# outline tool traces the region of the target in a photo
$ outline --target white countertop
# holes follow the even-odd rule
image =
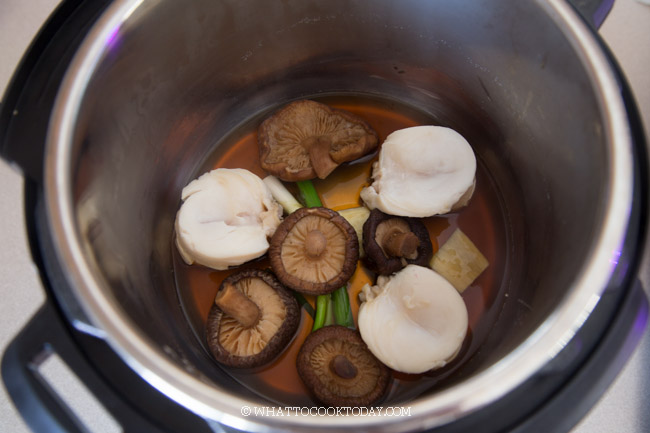
[[[44,300],[44,295],[28,251],[23,218],[22,177],[5,163],[0,161],[0,279],[0,316],[2,320],[0,331],[0,353],[27,322]],[[613,385],[583,421],[574,429],[574,433],[650,432],[650,332],[646,332],[640,345]],[[650,127],[650,7],[633,0],[616,0],[614,8],[600,31],[622,66],[635,94],[647,131]],[[3,91],[23,53],[40,26],[57,4],[58,0],[0,0],[0,93]],[[115,427],[97,407],[60,363],[55,360],[45,367],[46,375],[61,391],[91,430],[98,432],[116,431]],[[13,407],[3,387],[0,391],[0,432],[28,433],[28,429]],[[650,282],[650,259],[646,253],[641,277],[648,294]]]

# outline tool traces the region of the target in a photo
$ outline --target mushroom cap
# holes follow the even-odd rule
[[[256,304],[260,311],[260,318],[254,326],[246,328],[240,325],[238,321],[223,312],[217,305],[213,305],[208,316],[206,334],[208,346],[215,359],[222,364],[233,367],[246,368],[258,367],[272,360],[285,348],[293,337],[299,325],[300,311],[297,301],[291,294],[270,272],[257,269],[247,269],[227,277],[220,286],[221,291],[227,284],[232,284]]]
[[[285,106],[263,122],[259,129],[258,138],[261,166],[267,171],[285,181],[294,181],[311,179],[316,177],[323,178],[341,163],[359,158],[375,149],[378,145],[378,134],[362,119],[351,113],[341,110],[334,109],[324,104],[308,100],[298,100]]]
[[[440,126],[416,126],[398,130],[388,135],[382,144],[378,159],[373,165],[372,175],[373,181],[371,185],[362,189],[360,196],[366,206],[372,209],[377,208],[388,214],[412,217],[426,217],[450,212],[468,203],[473,191],[477,164],[473,149],[464,137],[452,129]]]
[[[182,195],[183,203],[177,213],[175,224],[175,243],[182,258],[188,264],[195,263],[219,270],[224,270],[231,266],[236,266],[261,256],[267,252],[269,246],[268,239],[282,220],[282,208],[273,198],[268,186],[255,174],[245,169],[218,168],[203,174],[183,188]]]
[[[358,332],[339,325],[331,325],[319,329],[308,336],[300,350],[297,359],[297,370],[303,382],[312,392],[317,400],[329,406],[350,406],[354,407],[371,405],[383,397],[388,387],[390,376],[390,370],[377,359],[368,349]]]
[[[351,277],[355,270],[359,256],[359,245],[356,231],[347,220],[333,210],[322,207],[302,208],[289,215],[278,227],[270,242],[269,257],[272,268],[280,281],[290,288],[302,293],[314,295],[330,293],[345,284]]]
[[[417,374],[444,367],[458,355],[468,332],[468,311],[463,299],[454,287],[439,274],[427,267],[410,265],[391,276],[379,276],[375,286],[366,285],[362,288],[365,300],[360,306],[358,314],[358,325],[361,336],[371,352],[386,365],[396,371],[412,374]]]
[[[433,248],[428,231],[420,219],[407,217],[400,217],[386,214],[378,209],[373,209],[363,227],[363,247],[366,254],[365,261],[368,267],[379,275],[389,275],[400,270],[409,264],[427,266],[433,254]],[[404,233],[409,231],[415,235],[419,241],[414,252],[404,257],[391,255],[381,241],[382,236],[391,231]]]

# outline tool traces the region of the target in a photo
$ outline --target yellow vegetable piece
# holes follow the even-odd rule
[[[360,258],[365,257],[365,252],[363,249],[363,243],[362,239],[363,233],[363,227],[370,214],[370,210],[363,206],[360,207],[350,208],[338,211],[338,213],[348,221],[352,225],[356,232],[358,237],[359,243]]]
[[[444,245],[433,256],[430,263],[430,267],[441,275],[446,279],[461,293],[488,267],[489,263],[488,261],[473,243],[460,229],[456,229]]]

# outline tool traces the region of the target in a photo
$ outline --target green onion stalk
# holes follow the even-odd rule
[[[324,326],[335,324],[353,328],[354,324],[347,288],[347,286],[342,286],[332,293],[318,296],[316,302],[316,308],[312,332]],[[304,202],[307,207],[322,207],[322,203],[311,180],[304,181],[298,181],[297,185]]]

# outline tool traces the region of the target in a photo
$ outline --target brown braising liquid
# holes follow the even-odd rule
[[[420,375],[412,375],[394,372],[392,384],[385,402],[390,403],[405,402],[429,390],[450,375],[476,352],[498,314],[501,305],[506,248],[505,222],[497,192],[483,165],[478,159],[476,189],[468,206],[456,213],[444,216],[426,218],[424,222],[430,233],[435,252],[446,240],[456,228],[462,229],[489,261],[489,266],[462,295],[469,311],[469,328],[468,337],[458,357],[443,369]],[[312,318],[303,310],[300,328],[291,343],[279,357],[269,365],[253,371],[226,369],[230,375],[251,390],[280,405],[309,406],[315,405],[297,374],[295,365],[296,357],[302,343],[311,330]],[[205,345],[204,329],[208,314],[221,281],[235,270],[216,271],[200,266],[186,266],[175,251],[174,265],[179,297],[198,338]],[[412,126],[438,123],[419,112],[390,102],[354,96],[321,98],[320,102],[355,113],[368,122],[378,132],[380,143],[393,131]],[[359,192],[370,182],[371,166],[376,159],[376,154],[358,161],[340,166],[325,180],[314,180],[314,184],[321,197],[324,206],[337,210],[360,206]],[[245,168],[262,177],[267,175],[260,167],[256,131],[259,122],[252,122],[249,128],[239,132],[232,140],[221,144],[206,170],[218,168]],[[364,285],[374,283],[375,275],[360,264],[348,285],[349,294],[355,322],[359,306],[358,295]],[[262,258],[241,266],[269,268],[268,260]],[[314,305],[313,297],[306,298]]]

